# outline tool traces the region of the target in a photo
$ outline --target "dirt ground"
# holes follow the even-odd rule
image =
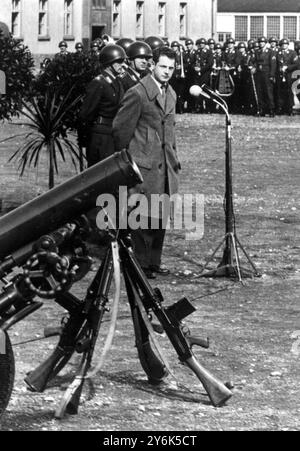
[[[300,137],[299,116],[290,117],[260,118],[232,116],[234,209],[237,235],[262,277],[244,278],[242,283],[226,278],[199,278],[202,265],[224,237],[224,212],[223,207],[224,183],[225,121],[222,115],[181,115],[177,122],[178,151],[182,166],[181,193],[200,193],[205,195],[204,237],[196,241],[186,241],[184,231],[174,230],[167,233],[163,262],[172,270],[168,277],[159,277],[150,283],[161,288],[167,306],[186,295],[198,310],[185,320],[193,334],[202,337],[210,336],[210,349],[194,348],[197,359],[219,379],[234,382],[234,395],[223,408],[212,407],[201,385],[193,374],[179,363],[165,336],[158,337],[174,373],[162,386],[154,387],[149,385],[137,357],[131,321],[123,284],[117,328],[112,347],[102,370],[94,381],[95,393],[91,400],[88,391],[84,392],[78,415],[65,417],[62,421],[54,419],[54,412],[76,368],[76,357],[43,394],[29,392],[23,380],[27,372],[33,369],[49,355],[55,346],[56,338],[18,345],[19,342],[41,337],[45,326],[59,324],[63,311],[52,301],[45,301],[42,308],[11,329],[10,336],[13,343],[16,362],[16,375],[13,393],[7,409],[1,420],[1,431],[192,431],[253,430],[282,431],[300,430],[300,306],[299,299],[300,277],[300,226],[299,147]],[[17,137],[15,143],[0,145],[0,177],[2,210],[6,210],[33,197],[46,189],[45,167],[41,167],[37,175],[33,170],[21,179],[17,176],[14,165],[6,163],[18,143]],[[90,272],[85,279],[73,286],[72,292],[79,297],[84,295],[87,285],[94,273]],[[4,123],[0,128],[1,138],[16,132],[15,128]],[[72,172],[72,167],[65,165],[58,180],[65,180]],[[99,339],[95,360],[99,355],[107,327],[108,320]],[[209,266],[216,269],[222,255],[221,250]],[[243,267],[250,269],[248,259],[239,251]],[[93,247],[92,252],[96,264],[100,261],[98,252]]]

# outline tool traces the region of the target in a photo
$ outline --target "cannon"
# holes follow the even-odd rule
[[[45,193],[24,204],[0,218],[0,275],[3,285],[0,295],[0,415],[5,409],[10,398],[14,380],[14,357],[8,331],[14,325],[35,311],[43,305],[42,298],[59,300],[67,310],[75,309],[74,303],[63,298],[63,293],[67,293],[73,284],[82,278],[90,270],[92,259],[88,254],[85,239],[90,231],[90,223],[86,215],[95,207],[98,195],[104,193],[113,193],[121,186],[132,187],[143,181],[138,168],[125,150],[111,156]]]
[[[152,288],[134,254],[129,231],[116,229],[112,220],[108,232],[109,242],[104,256],[83,297],[79,298],[70,292],[74,283],[80,281],[89,271],[92,263],[87,242],[91,232],[90,210],[96,207],[98,195],[104,193],[113,193],[121,186],[132,187],[143,181],[137,166],[125,150],[106,159],[44,194],[23,205],[0,218],[0,276],[4,286],[0,295],[0,415],[5,409],[9,401],[14,381],[14,356],[8,332],[9,328],[41,307],[44,299],[52,299],[67,312],[59,327],[48,327],[47,335],[59,335],[58,343],[47,359],[26,375],[25,382],[31,391],[42,392],[66,365],[74,354],[78,354],[81,360],[77,374],[67,389],[55,414],[55,418],[62,418],[65,413],[77,414],[82,390],[86,380],[91,380],[96,370],[92,371],[92,358],[105,313],[110,310],[109,293],[113,277],[115,277],[115,292],[120,294],[120,278],[122,270],[136,339],[136,346],[140,362],[150,384],[159,385],[172,371],[155,335],[165,333],[182,364],[190,368],[202,384],[212,404],[217,407],[223,406],[232,395],[229,385],[220,381],[198,362],[192,349],[195,345],[208,348],[208,340],[194,337],[183,320],[196,310],[186,296],[165,308],[162,292],[157,288]],[[106,209],[101,204],[99,208]]]

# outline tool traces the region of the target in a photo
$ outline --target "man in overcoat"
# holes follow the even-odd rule
[[[150,200],[151,194],[165,194],[172,195],[178,191],[178,174],[180,167],[176,152],[175,129],[175,117],[176,95],[174,91],[168,83],[174,71],[175,65],[175,52],[167,47],[161,47],[154,54],[154,67],[153,72],[145,77],[136,85],[128,90],[123,99],[119,110],[113,122],[113,134],[116,151],[126,148],[138,165],[143,177],[143,183],[138,186],[138,191]],[[169,274],[168,269],[161,266],[161,259],[165,230],[165,225],[160,217],[158,228],[140,228],[132,231],[132,237],[135,254],[148,278],[155,278],[157,274]],[[152,211],[148,211],[148,225],[150,226]]]

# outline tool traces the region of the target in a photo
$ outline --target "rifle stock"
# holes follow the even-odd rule
[[[55,377],[72,356],[74,349],[67,351],[60,347],[58,345],[51,355],[40,365],[34,370],[30,372],[24,380],[28,386],[29,389],[34,392],[43,392],[46,388],[48,382]]]
[[[216,407],[221,407],[227,400],[231,398],[232,393],[225,385],[225,384],[216,378],[197,361],[193,355],[184,362],[196,375],[202,384],[206,391],[212,403]]]

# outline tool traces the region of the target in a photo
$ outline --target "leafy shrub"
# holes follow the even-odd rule
[[[13,117],[18,115],[21,108],[22,100],[29,100],[32,96],[32,85],[34,77],[33,73],[34,61],[29,51],[28,47],[24,46],[21,41],[10,37],[4,37],[0,29],[0,69],[6,74],[6,95],[0,95],[0,120],[6,119],[9,120]]]

